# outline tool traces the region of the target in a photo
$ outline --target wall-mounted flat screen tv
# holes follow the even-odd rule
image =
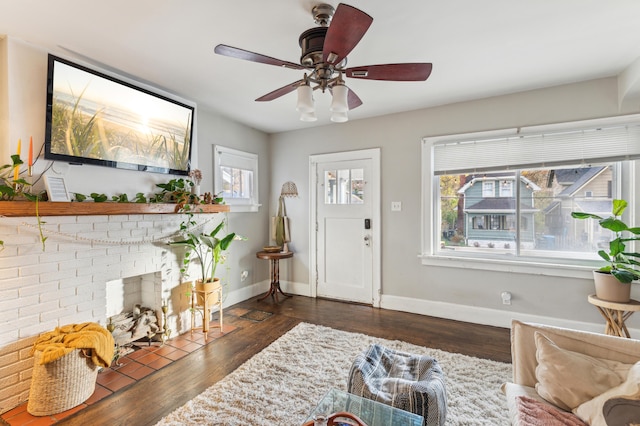
[[[190,165],[194,114],[195,108],[164,96],[49,54],[48,61],[47,102],[45,144],[45,158],[72,163],[90,164],[124,169],[182,175],[188,174]]]

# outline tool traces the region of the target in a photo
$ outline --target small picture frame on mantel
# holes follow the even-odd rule
[[[66,186],[64,179],[61,177],[56,177],[45,175],[45,184],[48,196],[49,201],[58,202],[67,202],[71,201]]]

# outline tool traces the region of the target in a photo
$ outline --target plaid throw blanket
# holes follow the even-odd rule
[[[423,416],[425,426],[444,426],[446,418],[447,405],[444,375],[437,361],[427,356],[416,355],[393,350],[378,344],[371,344],[369,348],[356,357],[350,370],[348,382],[348,392],[357,395]]]

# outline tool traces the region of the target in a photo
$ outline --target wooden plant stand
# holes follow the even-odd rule
[[[616,302],[612,302],[600,299],[594,295],[588,295],[588,302],[597,307],[601,314],[606,319],[605,333],[608,335],[630,338],[630,334],[624,322],[635,312],[640,310],[640,302],[633,299],[626,303]]]
[[[196,313],[200,311],[203,316],[202,330],[206,337],[209,330],[209,325],[211,318],[211,308],[217,305],[219,312],[219,324],[220,332],[223,333],[223,317],[222,294],[222,287],[219,281],[213,283],[209,283],[201,290],[194,286],[191,303],[192,325],[192,332],[195,328],[195,319]]]

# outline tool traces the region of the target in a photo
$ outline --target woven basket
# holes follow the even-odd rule
[[[86,401],[94,393],[98,371],[98,367],[92,362],[90,357],[84,355],[81,349],[77,349],[72,352],[50,363],[41,365],[42,352],[36,350],[34,354],[34,365],[27,409],[28,413],[35,416],[45,416],[68,410]]]

